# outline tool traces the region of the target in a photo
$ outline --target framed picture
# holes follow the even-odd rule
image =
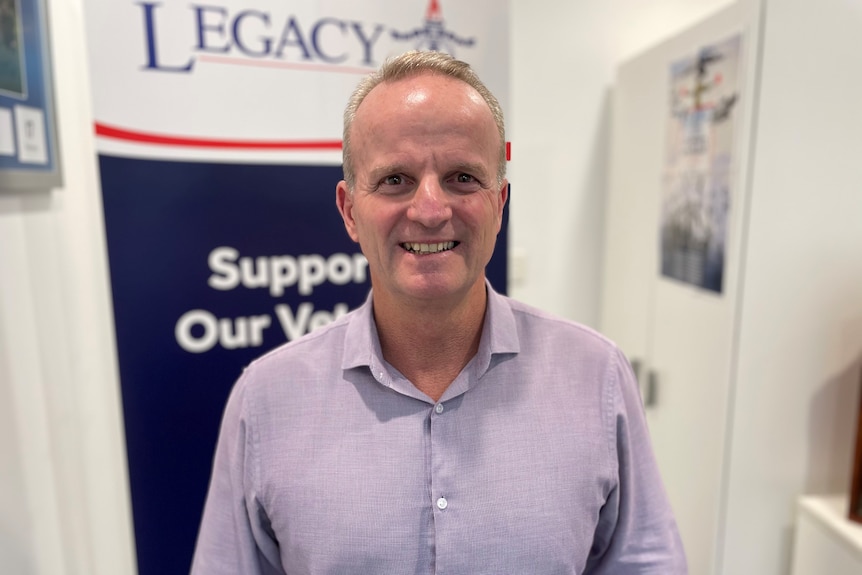
[[[859,408],[857,416],[857,426],[855,452],[851,487],[849,513],[849,518],[857,522],[862,523],[862,392],[860,396]]]
[[[60,161],[57,148],[57,134],[46,5],[44,0],[0,0],[0,192],[11,190],[52,188],[62,184]]]

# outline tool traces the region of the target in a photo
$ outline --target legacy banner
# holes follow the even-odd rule
[[[445,51],[471,63],[507,109],[507,4],[488,0],[465,2],[427,0],[350,2],[346,0],[219,0],[205,4],[127,0],[86,0],[90,64],[113,297],[139,575],[187,574],[206,492],[221,413],[232,384],[252,358],[327,323],[363,302],[370,286],[366,259],[347,236],[335,206],[335,185],[341,178],[341,127],[343,108],[356,83],[390,56],[415,48]],[[506,291],[506,224],[487,275],[498,290]]]

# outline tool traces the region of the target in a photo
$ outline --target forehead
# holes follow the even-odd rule
[[[436,113],[438,122],[453,117],[472,118],[489,121],[496,127],[490,108],[479,93],[471,86],[462,80],[436,72],[421,72],[410,76],[380,83],[369,92],[357,109],[354,124],[362,125],[388,121],[391,117],[399,114],[420,116],[424,113]]]
[[[475,97],[476,101],[483,101],[477,91],[465,81],[442,72],[431,70],[421,70],[393,79],[386,79],[382,81],[369,91],[360,107],[366,102],[389,94],[420,89],[432,90],[439,89],[450,91],[472,92]]]
[[[408,77],[382,83],[370,91],[357,110],[351,130],[351,138],[356,146],[355,152],[359,155],[377,145],[406,146],[409,141],[424,141],[430,144],[442,138],[470,141],[470,147],[494,149],[500,145],[499,132],[488,104],[474,88],[461,80],[437,73],[422,73]]]

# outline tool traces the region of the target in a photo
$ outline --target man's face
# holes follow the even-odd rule
[[[501,141],[491,111],[478,93],[466,83],[441,75],[428,73],[375,87],[360,105],[351,129],[351,149],[356,184],[352,194],[343,180],[337,187],[337,203],[350,237],[359,243],[368,260],[375,296],[390,297],[407,304],[424,300],[463,300],[471,290],[483,289],[484,269],[492,255],[507,195],[507,182],[496,182]]]

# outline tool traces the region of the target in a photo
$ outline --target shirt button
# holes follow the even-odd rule
[[[436,404],[434,409],[437,414],[441,414],[444,410],[444,407],[442,403],[437,403],[439,404]]]
[[[443,497],[441,497],[437,500],[436,504],[438,508],[438,509],[443,510],[447,508],[448,504],[447,500]]]

